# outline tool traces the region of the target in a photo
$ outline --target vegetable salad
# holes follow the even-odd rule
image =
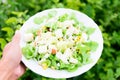
[[[98,46],[98,43],[90,40],[90,36],[95,32],[95,28],[91,27],[86,27],[83,23],[78,20],[74,12],[66,13],[59,15],[57,15],[57,11],[49,11],[47,15],[39,16],[34,17],[33,22],[33,23],[37,25],[37,28],[30,28],[25,32],[24,37],[23,37],[26,44],[22,49],[23,54],[27,60],[32,59],[34,60],[44,69],[50,68],[54,70],[61,70],[74,71],[78,69],[81,66],[92,62],[92,59],[90,58],[90,54],[96,50]]]

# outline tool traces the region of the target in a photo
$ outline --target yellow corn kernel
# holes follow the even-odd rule
[[[61,41],[64,39],[62,38],[57,39]]]
[[[85,41],[83,37],[82,39],[81,37],[80,42],[84,42]]]
[[[55,70],[55,67],[53,66],[51,66],[51,69]]]
[[[41,64],[42,67],[45,71],[48,67],[49,66],[45,63],[42,63],[44,64]]]
[[[81,37],[80,36],[76,36],[78,37],[75,39],[75,42],[78,42],[79,41]]]
[[[46,30],[46,26],[42,26],[42,29],[43,31]]]

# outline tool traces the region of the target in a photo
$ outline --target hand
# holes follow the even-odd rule
[[[20,42],[20,35],[19,31],[16,31],[16,32],[11,42],[6,45],[3,51],[3,56],[1,60],[0,61],[0,80],[15,80],[19,78],[25,71],[25,67],[21,62],[22,52],[21,54],[20,44],[19,46]]]

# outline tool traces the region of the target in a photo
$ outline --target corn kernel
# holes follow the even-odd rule
[[[79,41],[81,37],[79,35],[75,40],[75,42],[78,42]]]
[[[55,67],[53,66],[51,66],[51,69],[55,70]]]
[[[44,63],[41,65],[44,70],[46,70],[48,67],[49,66],[45,63]]]

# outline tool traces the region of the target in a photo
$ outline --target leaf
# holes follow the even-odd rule
[[[111,43],[114,44],[120,44],[120,32],[118,32],[114,31],[112,34],[112,36]]]
[[[85,45],[81,45],[80,43],[79,47],[77,44],[77,48],[80,49],[80,53],[87,53],[87,52],[89,49],[89,47]]]
[[[85,45],[89,46],[89,47],[91,51],[92,52],[96,51],[98,47],[98,43],[93,41],[89,41],[91,42],[86,42]]]
[[[2,51],[0,51],[0,59],[2,56]]]
[[[112,69],[108,69],[107,74],[107,78],[110,80],[116,80],[114,77],[114,73]]]
[[[86,31],[87,34],[90,35],[94,33],[95,32],[95,28],[88,27]]]
[[[24,13],[25,12],[20,12],[12,11],[11,13],[18,16],[19,17],[21,17]]]
[[[93,19],[95,18],[95,12],[94,8],[90,5],[89,4],[87,5],[86,6],[83,11],[83,12]]]
[[[53,2],[57,4],[60,0],[52,0]]]
[[[6,24],[18,23],[17,22],[17,18],[15,17],[11,17],[6,20]]]
[[[50,11],[48,14],[49,19],[50,18],[55,16],[56,14],[57,16],[57,11],[53,10],[55,11]],[[54,0],[56,1],[58,0]]]
[[[116,71],[115,76],[117,79],[120,75],[120,68],[117,68]]]
[[[0,41],[1,49],[3,49],[7,42],[2,38],[0,38]]]
[[[35,56],[34,48],[30,45],[26,45],[26,46],[22,48],[22,52],[24,56],[28,59],[33,58],[31,57]]]
[[[3,31],[7,32],[7,36],[10,37],[14,34],[14,32],[12,28],[8,27],[3,27],[2,30]]]
[[[82,53],[82,57],[83,61],[82,63],[84,64],[88,64],[89,63],[93,61],[89,58],[90,56],[90,54],[88,53]]]
[[[79,8],[84,6],[86,4],[83,3],[79,0],[64,0],[65,4],[65,7],[77,10],[79,10]]]
[[[105,74],[102,72],[100,72],[99,75],[100,80],[107,80],[106,74]]]
[[[37,24],[41,24],[43,22],[40,17],[36,17],[35,19],[34,17],[34,23]]]
[[[68,17],[70,16],[67,14],[63,14],[63,15],[59,17],[58,21],[63,22],[68,19],[70,19]]]
[[[120,56],[117,56],[115,63],[116,65],[114,66],[120,67],[120,63],[119,65],[120,61]],[[118,55],[120,54],[119,52]]]
[[[43,17],[35,17],[34,20],[35,25],[36,24],[40,24],[48,17],[45,16],[41,16]]]
[[[105,45],[110,46],[111,46],[110,39],[111,41],[111,36],[109,34],[105,33],[103,33],[104,43]],[[114,40],[113,39],[113,41],[114,41]]]

